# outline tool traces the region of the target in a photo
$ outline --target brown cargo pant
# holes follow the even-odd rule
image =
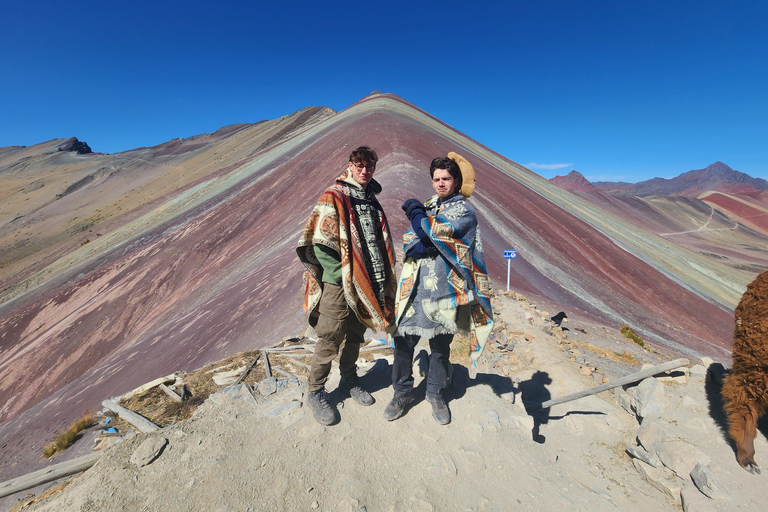
[[[321,299],[318,307],[319,317],[315,330],[318,337],[310,372],[308,383],[309,392],[315,393],[323,389],[331,368],[333,359],[337,356],[341,347],[341,354],[339,360],[340,373],[343,378],[348,378],[356,375],[356,364],[366,327],[348,306],[341,286],[324,283]]]

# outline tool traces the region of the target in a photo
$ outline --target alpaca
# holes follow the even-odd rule
[[[736,324],[733,351],[733,368],[724,385],[722,392],[729,425],[729,435],[737,445],[737,462],[749,472],[759,474],[761,470],[754,459],[754,440],[756,436],[757,421],[765,412],[768,405],[768,271],[762,273],[748,286],[735,311]]]

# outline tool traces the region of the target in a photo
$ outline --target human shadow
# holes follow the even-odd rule
[[[551,392],[545,387],[553,382],[547,372],[537,371],[528,380],[520,382],[519,386],[520,388],[523,404],[541,404],[551,399]],[[529,411],[529,415],[534,419],[534,426],[532,430],[532,441],[542,444],[546,441],[546,437],[540,433],[541,425],[548,423],[550,416],[550,408],[540,408]]]
[[[449,393],[454,400],[463,397],[469,387],[480,385],[488,385],[492,390],[494,394],[500,397],[509,393],[519,393],[518,389],[514,387],[511,380],[507,377],[495,374],[478,373],[473,380],[470,376],[468,368],[462,365],[455,364],[453,367],[452,377],[449,389]]]

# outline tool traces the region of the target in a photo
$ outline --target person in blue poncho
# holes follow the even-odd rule
[[[426,399],[431,404],[433,416],[439,424],[450,424],[451,414],[444,397],[451,375],[450,345],[456,332],[468,333],[470,337],[470,354],[472,365],[476,364],[493,326],[490,299],[490,288],[475,209],[466,201],[474,189],[474,169],[462,156],[452,152],[447,157],[435,158],[430,165],[430,174],[436,195],[423,204],[418,199],[409,199],[401,205],[412,226],[404,236],[405,259],[397,293],[396,320],[390,331],[395,343],[392,377],[394,397],[385,409],[384,418],[389,421],[400,418],[411,401],[414,381],[412,373],[414,350],[421,337],[428,338],[431,351],[427,378]]]

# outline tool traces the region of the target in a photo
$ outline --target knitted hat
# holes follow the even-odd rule
[[[449,152],[447,157],[454,161],[458,165],[462,175],[462,186],[458,193],[468,198],[470,197],[474,190],[475,186],[475,173],[473,167],[466,159],[454,152]]]

